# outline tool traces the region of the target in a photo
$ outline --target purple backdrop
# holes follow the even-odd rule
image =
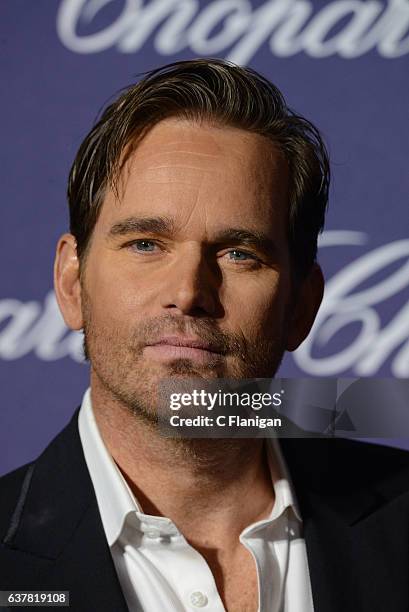
[[[409,377],[409,252],[408,159],[409,145],[408,106],[409,1],[405,0],[330,0],[324,3],[308,0],[216,0],[204,2],[185,0],[1,0],[2,122],[2,161],[0,167],[3,196],[1,232],[0,345],[0,379],[2,399],[0,422],[0,474],[33,458],[68,420],[87,385],[88,367],[80,363],[81,337],[66,330],[56,308],[52,291],[52,267],[56,241],[68,224],[65,194],[67,174],[76,151],[102,105],[122,87],[134,81],[137,73],[174,60],[203,56],[218,56],[255,67],[279,86],[291,106],[315,122],[326,137],[332,159],[333,181],[326,231],[321,238],[319,258],[327,280],[324,302],[312,333],[295,354],[287,354],[280,371],[282,376]]]

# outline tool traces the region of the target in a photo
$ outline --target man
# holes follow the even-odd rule
[[[177,440],[162,436],[157,428],[159,383],[164,378],[232,379],[274,377],[285,350],[294,351],[309,333],[323,296],[323,275],[316,261],[317,235],[322,230],[328,195],[329,173],[327,154],[319,134],[312,124],[288,110],[278,89],[255,72],[214,59],[179,62],[152,72],[113,102],[81,145],[69,178],[70,234],[63,234],[57,246],[54,289],[67,326],[84,330],[84,348],[91,365],[91,384],[72,420],[36,461],[2,478],[0,589],[70,590],[71,608],[78,611],[167,610],[255,611],[274,612],[407,610],[409,464],[406,452],[339,440],[281,440],[280,445],[255,439]]]

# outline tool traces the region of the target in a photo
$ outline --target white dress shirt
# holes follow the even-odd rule
[[[144,514],[138,502],[104,444],[95,419],[89,389],[85,393],[79,415],[79,431],[85,458],[95,492],[103,526],[126,602],[130,611],[157,612],[225,612],[213,575],[203,556],[191,546],[169,518]],[[269,517],[245,528],[240,535],[240,541],[252,554],[256,565],[258,580],[259,612],[314,612],[305,544],[302,534],[302,522],[278,442],[270,439],[266,442],[271,469],[273,453],[280,465],[280,477],[273,477],[277,470],[271,471],[276,501]]]

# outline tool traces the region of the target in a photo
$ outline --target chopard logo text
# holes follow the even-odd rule
[[[123,54],[138,53],[149,41],[160,56],[170,56],[188,51],[197,56],[220,56],[239,64],[249,64],[261,48],[267,46],[274,57],[281,58],[290,57],[302,52],[312,58],[324,58],[336,55],[348,60],[375,50],[383,58],[397,58],[409,53],[409,0],[335,0],[315,3],[309,0],[269,0],[255,7],[250,0],[215,0],[200,3],[194,0],[62,0],[58,9],[56,25],[59,38],[64,46],[74,52],[84,54],[98,53],[112,48]],[[113,14],[108,24],[100,26],[107,4]]]

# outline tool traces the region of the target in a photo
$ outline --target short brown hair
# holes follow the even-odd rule
[[[70,215],[70,230],[76,239],[78,256],[81,262],[85,257],[92,233],[99,214],[107,186],[114,189],[122,166],[121,157],[126,147],[135,145],[150,128],[165,118],[176,116],[197,120],[207,120],[223,125],[241,128],[270,138],[284,153],[290,168],[290,187],[288,213],[288,239],[293,276],[298,282],[307,275],[316,258],[318,233],[323,229],[328,198],[330,175],[328,154],[320,133],[314,125],[288,108],[279,89],[261,75],[249,68],[241,67],[220,59],[197,59],[172,63],[146,73],[140,81],[124,90],[118,98],[106,108],[99,120],[81,144],[70,173],[68,185],[68,196]]]

